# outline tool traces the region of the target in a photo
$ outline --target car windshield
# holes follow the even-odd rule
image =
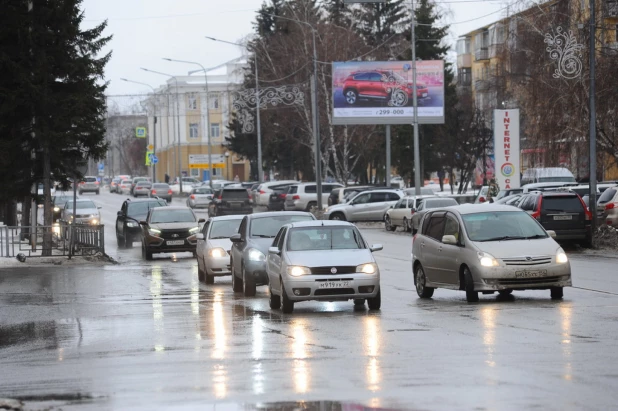
[[[526,239],[547,238],[547,234],[543,228],[527,213],[523,211],[506,211],[502,212],[488,212],[463,215],[462,217],[466,231],[470,240],[479,242],[488,241],[497,241],[513,239]]]
[[[224,189],[222,192],[222,197],[223,199],[244,200],[248,199],[248,193],[246,189],[230,190]]]
[[[77,202],[76,203],[76,209],[93,209],[98,207],[91,201],[79,201]],[[72,209],[73,207],[73,201],[68,201],[65,206],[65,208]]]
[[[225,239],[229,238],[233,235],[238,233],[238,230],[242,219],[234,219],[232,220],[226,220],[214,221],[211,223],[211,227],[208,239]]]
[[[250,236],[256,238],[274,238],[282,226],[286,224],[295,223],[293,222],[309,221],[313,219],[310,215],[282,215],[278,216],[272,216],[255,218],[251,221]]]
[[[168,189],[170,188],[168,184],[155,184],[151,187],[153,187],[153,189]]]
[[[351,226],[339,227],[321,227],[301,228],[295,228],[290,231],[287,246],[288,251],[332,250],[351,249],[362,249],[366,248],[365,244],[360,234],[356,228]]]
[[[198,188],[194,189],[194,194],[212,194],[212,190],[209,188]]]
[[[167,223],[195,222],[197,221],[192,211],[187,209],[178,209],[174,210],[166,209],[168,210],[155,211],[151,213],[150,223],[154,224]]]
[[[149,209],[164,206],[166,204],[155,201],[149,201],[147,202],[140,202],[132,203],[128,205],[127,215],[130,217],[143,215],[147,215]]]
[[[67,202],[67,201],[71,201],[72,203],[73,196],[56,196],[54,199],[54,204],[63,204]]]

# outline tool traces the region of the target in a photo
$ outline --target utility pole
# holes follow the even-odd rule
[[[590,172],[589,185],[590,192],[589,197],[589,208],[592,215],[591,224],[591,237],[594,237],[597,223],[597,202],[596,191],[597,187],[596,164],[596,125],[595,86],[595,66],[596,32],[595,0],[590,0],[590,22],[589,20],[590,34],[589,50],[590,80],[589,101],[590,109],[589,132],[590,136],[589,161]]]
[[[411,42],[412,56],[413,86],[413,113],[414,145],[415,193],[416,197],[421,195],[421,181],[420,152],[420,147],[418,127],[418,112],[417,89],[417,70],[415,36],[415,28],[416,24],[415,19],[415,1],[411,0],[412,7],[411,14]]]
[[[386,183],[386,187],[391,188],[391,125],[386,125],[386,170],[385,175]]]

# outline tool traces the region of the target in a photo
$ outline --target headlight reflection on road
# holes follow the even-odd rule
[[[191,278],[191,290],[190,294],[191,308],[192,315],[194,319],[195,323],[196,330],[195,337],[195,351],[198,352],[201,350],[201,342],[202,338],[200,330],[199,303],[199,280],[195,274],[197,270],[195,267],[193,274]]]
[[[217,399],[222,399],[226,397],[227,393],[227,373],[224,365],[220,364],[216,364],[213,370],[214,394]]]
[[[155,332],[155,344],[154,348],[157,353],[165,350],[164,339],[165,332],[164,325],[164,317],[161,294],[162,290],[162,270],[160,266],[152,266],[150,290],[152,300],[154,328]]]
[[[301,320],[297,319],[292,321],[292,332],[293,340],[292,352],[294,360],[293,365],[293,373],[294,389],[296,393],[306,393],[310,387],[310,372],[309,365],[306,360],[308,356],[306,344],[307,344],[306,324],[305,320]]]
[[[213,306],[213,311],[214,343],[214,348],[212,352],[212,358],[217,359],[225,359],[226,337],[226,331],[224,322],[223,305],[222,301],[223,293],[222,291],[215,291]]]
[[[380,390],[381,377],[379,357],[380,353],[380,337],[381,333],[379,327],[379,318],[371,316],[363,318],[363,338],[364,354],[368,357],[365,372],[367,383],[367,389],[374,391]]]
[[[262,320],[259,314],[253,316],[252,325],[252,343],[253,347],[252,352],[252,356],[254,360],[260,360],[263,352],[263,331],[264,329]],[[264,394],[264,376],[261,362],[256,362],[253,367],[253,391],[255,395]]]
[[[483,343],[486,348],[487,358],[485,363],[491,367],[493,367],[496,365],[494,359],[495,334],[496,322],[495,320],[496,312],[493,308],[485,306],[481,308],[481,315],[483,327]]]
[[[563,378],[568,381],[572,381],[572,366],[571,362],[572,350],[571,338],[572,324],[572,308],[571,303],[566,302],[562,302],[559,309],[562,318],[561,325],[562,331],[561,338],[563,354],[565,361],[565,372]]]

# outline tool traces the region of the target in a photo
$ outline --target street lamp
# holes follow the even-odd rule
[[[255,81],[256,115],[256,120],[258,152],[258,179],[259,183],[263,183],[262,149],[261,146],[261,133],[260,110],[259,85],[258,76],[258,67],[257,50],[254,55],[255,59]],[[205,38],[214,41],[243,47],[243,45],[239,43],[231,42],[218,39],[211,37],[205,36]]]
[[[226,161],[226,166],[227,170],[226,175],[227,173],[227,178],[228,182],[230,180],[229,175],[230,170],[229,169],[229,160],[230,154],[227,150],[224,155],[225,155]]]
[[[212,157],[212,152],[210,135],[209,130],[210,125],[209,108],[209,93],[208,84],[207,69],[203,65],[198,62],[189,61],[166,58],[162,58],[167,61],[196,65],[200,67],[204,71],[205,87],[206,115],[206,120],[204,123],[205,135],[207,139],[208,147],[208,158],[209,164],[208,168],[209,172],[209,185],[212,190],[213,185],[212,180],[213,180]]]
[[[157,141],[156,137],[157,137],[156,131],[157,119],[157,103],[158,97],[155,88],[150,85],[149,84],[131,80],[124,78],[119,79],[126,82],[142,85],[149,87],[152,89],[154,97],[154,121],[153,126],[154,130],[153,143],[153,151],[156,156]],[[152,176],[153,183],[156,182],[156,163],[152,163],[153,177]],[[112,153],[113,155],[113,148]]]
[[[139,68],[142,70],[152,73],[167,76],[174,79],[176,86],[176,95],[177,117],[177,132],[178,134],[176,164],[177,162],[177,173],[179,181],[179,190],[182,195],[183,190],[182,181],[181,164],[182,160],[181,145],[180,138],[181,140],[180,129],[180,123],[179,100],[179,94],[178,81],[176,76],[165,73],[159,72],[145,68]]]

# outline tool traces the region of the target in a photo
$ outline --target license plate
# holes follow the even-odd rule
[[[427,93],[422,93],[422,97],[427,97]]]
[[[184,240],[168,240],[166,243],[166,245],[182,245],[184,244]]]
[[[328,281],[324,282],[320,282],[318,288],[322,289],[333,288],[345,288],[350,287],[350,281]]]
[[[554,216],[553,219],[556,220],[572,220],[573,217],[570,215],[563,215],[561,216]]]
[[[547,276],[547,270],[522,270],[524,271],[519,271],[515,272],[515,277],[518,278],[534,278]]]

